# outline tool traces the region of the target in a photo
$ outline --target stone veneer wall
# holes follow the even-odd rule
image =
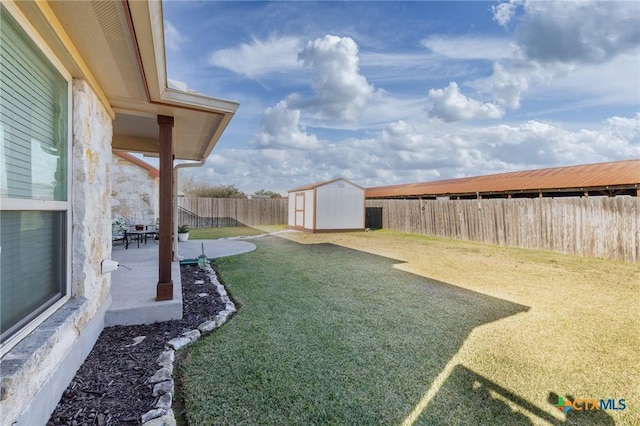
[[[112,244],[111,235],[111,187],[110,178],[112,159],[111,145],[112,137],[112,120],[94,92],[84,80],[73,80],[73,147],[72,186],[73,202],[72,212],[73,222],[72,283],[72,295],[82,296],[88,299],[91,306],[90,316],[103,303],[110,292],[111,276],[101,274],[101,261],[111,257]]]
[[[111,174],[112,188],[111,192],[113,201],[112,212],[114,216],[119,215],[126,219],[132,225],[138,223],[148,225],[155,224],[158,216],[159,188],[159,179],[149,175],[148,170],[114,153]]]
[[[71,299],[4,356],[0,366],[2,374],[0,406],[0,423],[10,425],[45,425],[63,392],[92,348],[104,326],[104,313],[110,303],[110,275],[101,275],[100,262],[111,256],[111,208],[109,175],[111,160],[112,119],[89,85],[84,80],[73,80],[73,106],[72,169],[70,175],[72,182],[71,212],[72,218],[71,277]]]

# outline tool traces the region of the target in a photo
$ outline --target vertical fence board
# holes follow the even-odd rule
[[[194,228],[201,227],[211,227],[234,226],[282,225],[287,223],[287,199],[247,199],[179,197],[178,201],[179,210],[178,217],[178,223],[187,225]]]
[[[366,200],[366,207],[383,207],[383,227],[404,232],[483,242],[493,244],[555,251],[564,253],[607,258],[633,262],[640,262],[640,197],[593,197],[589,198],[544,198],[461,200]]]

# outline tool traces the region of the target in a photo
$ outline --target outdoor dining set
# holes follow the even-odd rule
[[[112,242],[121,241],[125,243],[125,249],[128,249],[129,245],[135,241],[137,244],[138,249],[142,241],[146,245],[148,240],[150,240],[157,243],[159,232],[157,225],[140,225],[142,224],[128,226],[114,221],[112,233],[113,237]]]

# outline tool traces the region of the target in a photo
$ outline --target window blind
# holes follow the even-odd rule
[[[0,344],[4,345],[18,331],[34,324],[33,320],[67,294],[68,249],[67,245],[68,203],[59,203],[67,200],[68,172],[67,167],[69,151],[68,128],[69,82],[57,69],[0,2],[0,248]],[[3,208],[3,200],[11,199],[11,208]],[[42,200],[42,204],[27,203],[26,200]]]
[[[26,35],[3,7],[2,14],[0,53],[0,120],[3,149],[1,152],[0,169],[4,175],[0,181],[4,187],[0,188],[0,196],[11,198],[66,201],[67,173],[67,104],[68,82]]]

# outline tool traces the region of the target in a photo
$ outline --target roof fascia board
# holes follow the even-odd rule
[[[201,161],[206,162],[206,160],[209,156],[231,120],[233,118],[233,114],[224,114],[219,125],[214,127],[212,134],[208,135],[208,140],[210,141],[203,152],[202,156]]]
[[[166,63],[165,48],[164,33],[163,14],[161,1],[148,1],[148,7],[150,27],[154,52],[155,68],[154,80],[157,81],[157,97],[152,92],[152,98],[161,99],[164,92],[168,86],[168,80],[166,70]]]
[[[148,89],[149,98],[150,102],[198,110],[206,112],[223,113],[235,113],[239,105],[238,102],[222,100],[196,93],[182,91],[169,88],[166,70],[166,63],[162,3],[158,1],[139,2],[135,1],[121,0],[128,3],[133,27],[139,30],[135,34],[138,53]],[[149,36],[151,38],[150,43],[153,47],[153,53],[140,51],[140,42],[144,43]],[[139,36],[145,39],[139,40]]]
[[[47,42],[58,58],[73,77],[86,80],[89,85],[93,90],[111,118],[115,119],[115,114],[106,95],[77,50],[74,44],[48,3],[43,1],[36,1],[28,2],[24,1],[16,2],[11,1],[6,5],[11,4],[16,5],[25,17],[36,29]]]
[[[310,184],[304,186],[289,190],[286,192],[294,192],[307,190],[314,189],[318,187],[327,185],[338,181],[342,181],[366,192],[366,189],[344,178],[336,178],[326,181],[318,182]]]
[[[180,106],[184,106],[188,108],[201,110],[203,111],[230,114],[235,113],[239,106],[238,102],[219,99],[196,93],[183,91],[169,88],[165,88],[162,93],[161,98],[162,102]]]
[[[135,46],[147,89],[149,103],[162,107],[177,108],[222,115],[222,118],[205,140],[200,141],[205,147],[199,160],[204,162],[218,141],[239,106],[239,102],[227,101],[195,93],[181,91],[169,88],[167,76],[162,5],[161,1],[140,1],[120,0],[127,3],[130,12],[128,18],[135,30],[133,35],[136,42]],[[140,50],[141,43],[146,46],[152,46],[153,52]]]

